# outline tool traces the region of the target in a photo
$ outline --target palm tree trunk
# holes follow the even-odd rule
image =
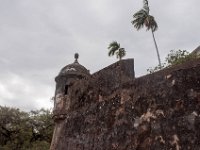
[[[161,67],[161,63],[160,54],[159,53],[157,44],[155,38],[154,33],[151,27],[151,30],[154,42],[157,54],[159,65],[160,69]]]

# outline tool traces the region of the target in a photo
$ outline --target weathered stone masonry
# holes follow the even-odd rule
[[[55,99],[54,113],[55,127],[51,148],[53,150],[142,150],[190,150],[200,150],[200,60],[198,60],[163,70],[156,73],[134,79],[134,70],[133,59],[124,60],[120,63],[118,62],[91,75],[85,71],[88,69],[82,68],[85,74],[76,75],[69,71],[70,67],[79,70],[73,66],[67,67],[69,73],[65,79],[57,83]],[[57,94],[60,94],[61,99],[56,102]],[[65,94],[65,85],[69,86]]]

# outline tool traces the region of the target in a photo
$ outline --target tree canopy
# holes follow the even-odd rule
[[[0,106],[0,149],[7,150],[22,150],[33,150],[38,149],[45,150],[49,149],[51,141],[51,139],[53,131],[53,125],[52,114],[50,110],[41,109],[39,110],[29,112],[25,112],[20,110],[16,108],[13,108]]]
[[[152,73],[164,68],[169,67],[176,65],[181,64],[188,61],[193,60],[197,58],[198,58],[198,56],[194,54],[190,53],[186,50],[182,50],[178,49],[180,50],[171,50],[167,55],[165,59],[165,63],[164,63],[160,66],[162,67],[158,66],[151,68],[150,68],[146,70],[150,73]]]

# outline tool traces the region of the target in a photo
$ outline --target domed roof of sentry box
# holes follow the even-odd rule
[[[89,70],[88,70],[78,62],[79,54],[77,53],[76,52],[74,56],[75,60],[74,63],[67,65],[63,68],[61,70],[59,74],[59,76],[75,75],[87,76],[90,75]]]

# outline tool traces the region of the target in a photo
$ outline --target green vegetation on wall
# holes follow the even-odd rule
[[[155,72],[161,69],[169,67],[176,65],[181,64],[188,61],[193,60],[198,58],[199,57],[195,54],[190,53],[186,50],[171,50],[169,54],[167,55],[165,59],[165,63],[161,64],[161,68],[159,65],[155,67],[147,69],[148,72],[151,73]]]

